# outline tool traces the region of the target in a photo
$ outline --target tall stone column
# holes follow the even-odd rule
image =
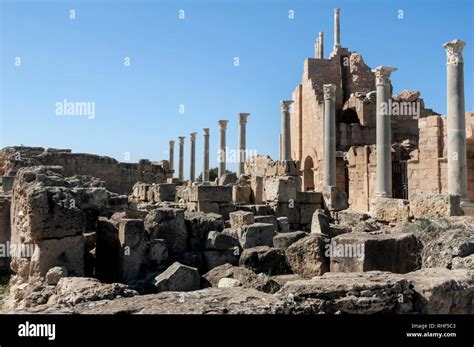
[[[209,136],[210,136],[209,132],[209,128],[205,128],[203,129],[204,135],[204,153],[203,168],[202,177],[204,182],[209,181]]]
[[[246,150],[246,129],[247,119],[250,113],[239,113],[238,116],[238,144],[239,151],[238,160],[238,176],[239,176],[245,173]]]
[[[388,103],[391,96],[391,84],[389,78],[392,72],[396,71],[396,68],[387,67],[383,66],[379,66],[374,70],[376,81],[376,152],[377,156],[376,179],[376,197],[392,197],[392,171],[391,148],[391,116],[389,110]]]
[[[318,58],[320,59],[324,59],[324,41],[323,32],[319,32],[318,45]]]
[[[281,116],[281,134],[282,138],[281,143],[282,143],[281,147],[282,157],[282,161],[291,160],[291,139],[290,130],[291,132],[290,125],[290,107],[293,102],[292,100],[281,100],[280,102],[282,115]]]
[[[339,46],[340,48],[340,17],[339,19],[340,10],[339,8],[335,8],[334,11],[334,50],[336,50]]]
[[[196,132],[194,132],[190,134],[190,179],[191,181],[195,181],[195,152]]]
[[[324,100],[324,186],[336,186],[336,121],[335,116],[336,86],[333,84],[323,84]]]
[[[220,120],[218,121],[219,127],[219,141],[218,170],[218,177],[220,177],[226,173],[226,129],[228,122],[228,120]]]
[[[466,141],[465,99],[464,98],[464,66],[462,53],[465,43],[458,39],[443,44],[447,54],[447,126],[448,130],[447,139],[448,145],[447,149],[448,163],[448,193],[460,196],[462,200],[467,200],[467,164]]]
[[[185,137],[179,137],[179,176],[178,176],[180,180],[183,180],[184,178],[183,172],[184,168],[184,141]]]
[[[169,143],[169,157],[170,169],[173,170],[174,170],[174,148],[175,142],[174,140],[170,140]]]
[[[316,40],[315,44],[314,45],[314,57],[317,59],[319,59],[319,49],[320,41],[319,36]]]

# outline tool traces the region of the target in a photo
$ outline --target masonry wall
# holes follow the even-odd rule
[[[8,147],[0,150],[0,175],[14,175],[22,167],[40,165],[58,165],[63,167],[65,176],[84,175],[92,176],[106,181],[106,188],[111,191],[123,194],[127,194],[131,192],[134,184],[138,181],[146,183],[163,183],[166,177],[171,177],[171,173],[169,169],[169,163],[165,161],[154,163],[147,160],[142,160],[137,163],[122,163],[112,158],[108,157],[89,154],[73,153],[67,149],[47,149],[39,147]]]
[[[431,116],[424,118],[420,118],[418,122],[420,135],[419,142],[419,148],[411,153],[411,158],[408,162],[409,196],[422,192],[441,193],[447,193],[447,126],[445,117],[437,116]],[[474,201],[474,114],[474,113],[466,113],[467,160],[468,188],[468,197],[470,201]]]

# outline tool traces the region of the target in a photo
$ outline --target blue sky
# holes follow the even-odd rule
[[[124,162],[126,152],[130,153],[130,162],[144,158],[155,160],[168,159],[168,141],[186,135],[185,156],[185,177],[189,175],[189,133],[197,130],[197,175],[202,167],[202,128],[209,127],[211,132],[211,153],[216,153],[218,145],[218,119],[228,119],[227,143],[230,148],[237,147],[237,112],[251,112],[247,127],[247,148],[277,158],[280,121],[279,99],[288,99],[302,76],[304,60],[314,54],[313,43],[319,31],[325,31],[325,57],[333,45],[333,8],[341,7],[341,41],[343,46],[361,53],[368,66],[386,65],[399,68],[392,76],[395,92],[405,89],[419,89],[426,106],[444,114],[446,109],[446,56],[442,44],[455,38],[464,40],[466,110],[474,111],[473,63],[474,59],[474,2],[466,0],[444,1],[296,1],[244,0],[142,1],[21,1],[1,0],[0,67],[1,146],[18,145],[70,148],[75,152],[86,152],[111,156]],[[96,114],[94,120],[81,116],[59,116],[55,114],[55,104],[64,100],[95,102]],[[211,154],[211,167],[216,166],[217,156]],[[185,20],[179,18],[179,10],[185,10]],[[288,19],[288,10],[294,10],[294,19]],[[21,66],[15,66],[15,57],[21,57]],[[124,66],[124,57],[130,57],[130,66]],[[398,10],[403,10],[404,19],[398,19]],[[239,57],[240,66],[234,66],[234,57]],[[70,20],[70,10],[74,10],[76,19]],[[179,105],[184,105],[184,113],[179,113]],[[228,167],[234,171],[237,165],[230,163]]]

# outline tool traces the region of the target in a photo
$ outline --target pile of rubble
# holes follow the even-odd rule
[[[154,184],[136,183],[130,196],[116,194],[107,190],[103,181],[86,176],[64,177],[61,166],[36,166],[20,168],[16,176],[11,195],[2,196],[1,236],[17,246],[31,246],[32,254],[11,254],[11,276],[9,293],[3,298],[2,312],[95,313],[259,313],[297,314],[302,313],[474,313],[474,217],[461,216],[460,201],[455,196],[427,194],[414,197],[410,202],[396,199],[382,199],[374,214],[345,210],[342,194],[332,188],[321,193],[299,191],[299,176],[290,162],[272,162],[263,173],[255,168],[252,175],[239,177],[229,174],[214,182],[182,184],[166,183]]]

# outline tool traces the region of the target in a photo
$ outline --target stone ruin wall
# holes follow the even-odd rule
[[[419,128],[420,134],[419,145],[419,149],[414,150],[411,154],[411,158],[408,162],[409,198],[418,193],[436,193],[438,194],[447,193],[447,148],[445,145],[447,142],[447,132],[446,117],[437,116],[437,115],[419,119]],[[467,162],[468,196],[470,201],[474,201],[474,113],[466,113]]]
[[[42,165],[49,166],[59,166],[63,167],[65,176],[85,175],[96,177],[105,181],[106,187],[108,190],[122,194],[126,194],[130,193],[134,184],[139,181],[150,183],[161,183],[171,176],[168,161],[164,161],[153,163],[148,160],[141,160],[137,163],[123,163],[109,157],[90,154],[77,153],[73,153],[68,149],[56,149],[36,147],[8,147],[0,150],[0,175],[10,176],[14,176],[21,167]]]

